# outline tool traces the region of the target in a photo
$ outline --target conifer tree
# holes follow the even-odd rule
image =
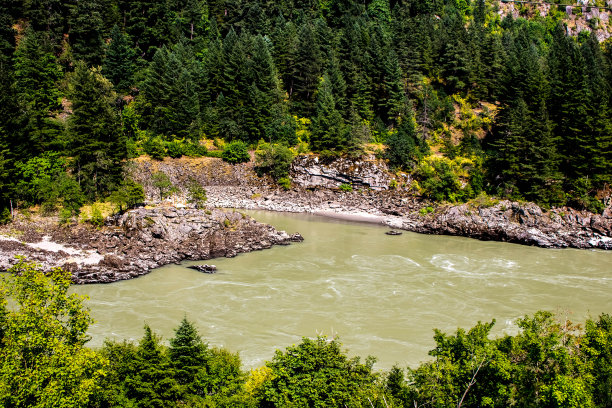
[[[402,112],[397,130],[391,133],[386,141],[387,147],[385,155],[389,161],[389,165],[393,168],[403,169],[408,170],[414,167],[423,156],[423,152],[426,148],[426,144],[417,136],[415,115],[410,103],[405,101],[402,107]]]
[[[28,27],[15,52],[14,74],[16,98],[23,114],[20,133],[24,136],[15,144],[15,153],[20,156],[35,155],[51,148],[57,147],[57,139],[61,129],[59,124],[50,118],[50,111],[57,109],[60,95],[57,83],[62,75],[53,54],[51,45],[46,34],[37,32]]]
[[[172,376],[172,372],[168,357],[161,346],[159,337],[153,333],[149,326],[145,324],[145,333],[138,346],[134,363],[135,373],[126,379],[127,396],[142,407],[152,407],[169,408],[175,406],[180,396],[179,388]]]
[[[118,91],[126,91],[132,84],[132,79],[135,69],[135,65],[134,61],[135,55],[135,51],[131,48],[129,38],[115,25],[111,31],[111,38],[110,43],[107,47],[103,68],[103,73],[114,85]]]
[[[306,22],[300,27],[298,36],[299,42],[296,57],[295,70],[293,74],[293,85],[288,91],[294,107],[298,114],[305,117],[309,117],[314,113],[315,103],[315,92],[319,83],[319,79],[322,69],[322,56],[319,44],[316,37],[312,23]]]
[[[202,340],[193,324],[184,317],[179,326],[175,331],[175,335],[170,341],[169,356],[170,362],[174,370],[174,377],[178,383],[182,386],[185,393],[202,396],[206,394],[206,366],[208,355],[208,346]]]
[[[342,151],[348,147],[348,143],[344,121],[336,108],[330,80],[328,75],[325,73],[320,82],[317,92],[316,110],[312,122],[312,127],[311,146],[314,151],[333,150]]]
[[[91,200],[109,192],[121,183],[122,172],[122,160],[126,158],[127,154],[125,138],[121,133],[118,115],[111,105],[114,100],[111,83],[100,74],[97,68],[88,69],[84,63],[80,62],[76,65],[69,93],[73,111],[68,124],[68,148],[69,154],[72,158],[72,169],[83,191]]]
[[[71,27],[69,36],[73,55],[76,60],[83,60],[89,66],[99,66],[102,62],[104,44],[102,35],[104,31],[102,13],[105,12],[101,9],[102,5],[99,0],[89,0],[85,1],[77,1],[75,7],[73,7],[70,19],[70,25]]]

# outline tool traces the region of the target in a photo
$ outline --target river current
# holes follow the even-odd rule
[[[300,342],[302,336],[313,337],[319,334],[338,337],[351,356],[373,355],[379,358],[375,368],[388,369],[393,365],[414,366],[428,358],[427,352],[434,347],[433,328],[453,333],[457,327],[469,328],[479,321],[497,320],[492,334],[517,333],[516,319],[539,310],[549,310],[578,323],[603,312],[612,313],[612,252],[577,250],[551,250],[505,243],[480,241],[457,237],[421,235],[407,232],[400,236],[386,236],[386,227],[307,215],[249,211],[254,218],[291,233],[300,232],[305,238],[304,242],[207,262],[218,266],[217,274],[204,274],[185,267],[196,262],[165,266],[137,279],[104,285],[73,286],[73,291],[91,297],[86,303],[96,322],[90,329],[92,348],[101,346],[105,338],[136,341],[142,337],[145,322],[165,340],[170,339],[183,316],[194,322],[203,338],[212,345],[225,347],[239,353],[246,368],[255,368],[273,357],[274,351]]]

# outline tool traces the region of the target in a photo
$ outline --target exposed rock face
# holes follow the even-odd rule
[[[328,163],[322,162],[317,156],[307,155],[303,155],[296,158],[292,164],[291,173],[291,178],[294,183],[303,187],[317,187],[336,188],[342,184],[347,184],[351,185],[355,188],[368,188],[377,191],[388,189],[391,179],[386,163],[372,158],[360,159],[350,160],[352,159],[341,158]]]
[[[387,191],[342,192],[326,189],[311,190],[299,188],[290,191],[274,190],[260,190],[261,194],[256,193],[254,188],[216,186],[207,189],[210,202],[216,205],[239,208],[311,213],[386,224],[392,228],[422,233],[463,236],[484,240],[503,241],[552,248],[587,248],[612,249],[612,212],[608,209],[601,215],[564,208],[554,209],[546,212],[533,203],[520,203],[508,201],[501,201],[490,207],[480,206],[476,203],[438,206],[403,192]],[[430,205],[433,212],[424,211]]]
[[[489,207],[475,203],[456,205],[438,205],[415,195],[404,189],[390,190],[388,186],[393,175],[388,174],[386,165],[381,161],[339,159],[336,163],[322,164],[312,156],[301,156],[296,159],[292,168],[293,188],[287,192],[265,178],[258,178],[247,164],[230,168],[219,159],[204,158],[201,165],[194,159],[185,167],[184,160],[164,161],[165,169],[180,186],[180,175],[188,174],[201,166],[206,169],[198,179],[206,189],[209,204],[220,207],[311,213],[383,223],[393,228],[431,234],[457,235],[486,240],[506,241],[528,245],[558,248],[566,247],[612,249],[612,210],[611,206],[601,215],[564,208],[544,211],[534,204],[503,201]],[[336,187],[343,182],[351,184],[361,191],[343,192],[331,187]],[[138,174],[145,175],[145,171],[140,170]],[[400,184],[409,184],[407,179]],[[210,178],[207,174],[217,175]]]
[[[104,283],[133,278],[147,273],[156,267],[185,260],[202,260],[218,257],[233,257],[240,253],[268,248],[277,244],[288,244],[295,241],[291,236],[268,225],[260,223],[238,212],[215,210],[206,212],[202,210],[167,208],[146,209],[142,208],[130,211],[107,221],[107,226],[98,231],[84,226],[65,228],[49,223],[32,225],[26,222],[12,224],[13,232],[41,229],[43,233],[27,236],[23,235],[18,239],[0,240],[0,268],[5,270],[16,262],[13,256],[23,255],[42,264],[45,269],[60,266],[72,272],[74,283]],[[26,242],[20,241],[27,238]]]
[[[486,240],[504,241],[550,248],[586,248],[612,249],[612,215],[609,210],[603,215],[598,215],[566,208],[553,210],[546,212],[533,203],[520,204],[516,202],[502,201],[491,207],[477,207],[467,204],[438,208],[434,213],[425,215],[414,215],[386,221],[391,226],[421,233],[456,235]]]

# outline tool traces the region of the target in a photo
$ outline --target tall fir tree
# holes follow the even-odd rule
[[[314,151],[322,151],[327,150],[341,152],[345,150],[348,146],[348,139],[347,130],[342,117],[336,108],[330,79],[328,75],[324,74],[317,89],[316,110],[312,122],[311,146]]]
[[[22,112],[19,141],[15,142],[14,147],[15,155],[25,157],[38,154],[51,149],[61,149],[58,138],[61,132],[61,124],[51,118],[51,112],[58,109],[61,95],[58,86],[61,72],[52,50],[52,46],[47,35],[28,28],[24,37],[20,41],[15,52],[14,74],[16,98]]]
[[[68,123],[68,149],[69,155],[72,159],[72,170],[84,193],[92,200],[104,196],[119,185],[122,177],[122,162],[127,156],[126,140],[120,129],[120,124],[117,112],[111,105],[114,100],[111,83],[102,76],[98,69],[90,69],[82,62],[78,62],[70,86],[69,96],[72,103],[72,113]]]
[[[135,52],[130,44],[129,38],[115,25],[111,31],[110,43],[107,45],[102,71],[106,78],[110,80],[118,91],[122,92],[126,92],[132,84],[133,77],[135,70]]]

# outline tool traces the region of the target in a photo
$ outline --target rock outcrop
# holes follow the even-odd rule
[[[104,283],[133,278],[147,273],[157,267],[186,260],[203,260],[219,257],[233,257],[240,253],[263,249],[279,244],[285,245],[296,241],[295,237],[254,220],[238,212],[214,210],[178,209],[170,207],[150,209],[143,208],[132,210],[108,220],[106,226],[100,230],[81,225],[68,228],[46,221],[37,222],[17,221],[10,226],[13,238],[0,239],[0,269],[7,269],[16,262],[15,255],[22,255],[41,264],[46,269],[59,266],[71,271],[74,283]]]
[[[321,161],[318,156],[310,155],[303,155],[298,157],[292,162],[291,175],[293,183],[305,187],[316,187],[337,188],[342,184],[346,184],[350,185],[354,188],[365,188],[379,191],[388,189],[391,179],[387,166],[384,162],[370,157],[357,159],[340,158],[330,162]]]
[[[297,157],[292,167],[293,187],[286,192],[268,179],[257,177],[248,163],[232,167],[218,159],[205,158],[200,164],[197,160],[165,160],[157,165],[162,166],[180,186],[180,175],[188,174],[201,167],[207,169],[197,178],[206,189],[210,206],[310,213],[382,223],[396,229],[402,229],[421,233],[455,235],[487,240],[493,240],[555,248],[589,248],[612,249],[612,206],[601,214],[593,214],[566,208],[558,208],[546,211],[532,203],[488,200],[456,205],[437,205],[412,193],[406,187],[410,180],[405,176],[397,185],[397,189],[388,189],[395,175],[389,174],[386,166],[383,162],[372,159],[351,160],[343,158],[332,163],[322,163],[312,155]],[[340,191],[337,187],[343,183],[351,183],[355,189],[351,192]],[[145,169],[137,173],[143,177],[151,171]]]

